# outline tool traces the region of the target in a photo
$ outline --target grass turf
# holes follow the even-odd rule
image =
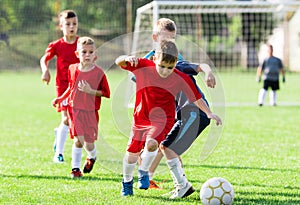
[[[234,204],[300,204],[300,128],[298,124],[300,119],[299,98],[298,94],[300,87],[298,80],[300,75],[295,73],[287,75],[287,82],[278,93],[278,107],[265,106],[261,107],[256,106],[257,93],[261,85],[254,82],[255,74],[244,72],[221,72],[218,76],[220,81],[218,85],[223,87],[226,103],[235,105],[226,107],[222,135],[218,144],[213,153],[206,160],[201,161],[199,157],[203,144],[210,129],[206,130],[202,136],[198,138],[191,148],[183,157],[185,171],[188,178],[196,189],[195,193],[185,199],[171,200],[161,195],[172,190],[173,186],[169,172],[163,162],[154,178],[161,183],[162,190],[142,190],[134,189],[135,196],[124,198],[120,196],[122,158],[126,147],[132,109],[128,110],[123,107],[121,95],[126,83],[126,73],[118,71],[111,71],[107,73],[112,92],[111,100],[104,99],[100,113],[100,130],[97,144],[99,156],[93,171],[77,181],[69,177],[70,169],[72,141],[68,139],[65,148],[65,157],[66,163],[59,165],[52,162],[53,152],[52,148],[53,138],[53,128],[59,124],[60,116],[51,105],[51,101],[54,96],[53,78],[51,83],[48,87],[40,82],[40,72],[33,70],[22,72],[12,72],[6,71],[0,73],[0,122],[1,138],[0,161],[0,204],[159,204],[200,204],[199,191],[203,182],[212,177],[224,177],[233,185],[235,192]],[[83,152],[83,160],[86,155]]]

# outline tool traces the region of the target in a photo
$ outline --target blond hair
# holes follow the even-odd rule
[[[94,45],[95,43],[93,39],[89,37],[85,36],[83,37],[81,37],[78,39],[77,46],[88,45]]]
[[[175,32],[176,34],[176,24],[171,19],[167,18],[160,18],[157,22],[153,32],[154,34],[158,35],[161,31],[166,30],[171,32]]]

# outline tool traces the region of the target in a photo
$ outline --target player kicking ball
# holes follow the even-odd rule
[[[133,195],[133,175],[135,167],[142,149],[144,149],[141,155],[141,163],[138,169],[138,189],[148,189],[150,185],[148,172],[149,168],[157,153],[159,144],[164,140],[166,135],[171,129],[174,123],[175,115],[175,97],[179,92],[183,91],[191,102],[193,102],[211,119],[215,120],[218,125],[222,124],[221,119],[216,115],[212,113],[195,86],[189,76],[175,69],[175,65],[177,61],[178,50],[174,42],[170,40],[162,40],[159,45],[152,60],[137,58],[133,56],[121,56],[116,59],[116,64],[123,69],[130,71],[136,76],[136,96],[132,128],[130,137],[123,163],[123,174],[121,195],[126,196]],[[180,198],[185,197],[194,192],[194,187],[186,180],[176,184],[177,188],[173,198]],[[169,169],[173,177],[175,169]]]

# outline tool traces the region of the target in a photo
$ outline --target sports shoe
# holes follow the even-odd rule
[[[53,160],[54,163],[64,163],[64,158],[62,154],[58,154],[60,155],[54,155]]]
[[[71,172],[71,178],[79,178],[83,176],[79,168],[73,168]]]
[[[149,188],[152,189],[161,189],[156,183],[155,181],[151,180],[150,179],[150,184]]]
[[[130,182],[126,182],[122,181],[122,186],[121,195],[124,196],[129,196],[133,195],[133,178]]]
[[[84,166],[83,173],[90,173],[92,171],[94,164],[96,160],[96,158],[90,158],[92,159],[86,158]]]
[[[138,170],[138,187],[139,189],[143,189],[147,190],[149,188],[150,184],[149,178],[148,171],[146,171]]]
[[[57,132],[58,128],[54,128],[54,134],[55,140],[54,138],[53,148],[55,154],[56,151],[56,146],[57,136]]]
[[[170,197],[170,199],[183,198],[188,196],[192,194],[195,190],[189,182],[187,182],[185,186],[186,187],[179,188],[178,185]]]
[[[169,197],[173,195],[176,191],[176,189],[175,187],[172,191],[161,195],[163,197]]]

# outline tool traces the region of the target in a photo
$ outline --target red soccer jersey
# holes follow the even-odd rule
[[[57,40],[50,43],[49,44],[45,52],[46,56],[47,61],[51,60],[55,55],[57,57],[56,68],[56,83],[58,95],[59,96],[67,89],[68,85],[68,69],[71,64],[78,63],[79,59],[76,57],[75,53],[77,46],[77,41],[79,37],[76,37],[76,41],[74,43],[70,44],[66,42],[65,42],[63,38]]]
[[[154,122],[161,122],[164,124],[171,125],[174,123],[175,115],[175,98],[176,94],[182,91],[184,92],[191,102],[193,102],[202,97],[196,88],[189,76],[175,69],[173,73],[166,78],[161,78],[157,72],[155,67],[155,63],[151,60],[139,58],[137,67],[133,67],[128,64],[127,67],[123,67],[123,69],[133,72],[136,77],[136,97],[134,113],[134,121],[135,125],[147,126],[152,124]]]
[[[69,85],[71,89],[71,91],[70,95],[68,99],[69,101],[69,105],[73,108],[88,111],[98,110],[100,109],[101,101],[101,97],[96,96],[88,94],[84,92],[78,90],[78,82],[82,80],[86,81],[90,84],[91,88],[97,90],[101,90],[103,95],[103,97],[105,97],[109,98],[110,96],[110,91],[107,79],[102,69],[96,66],[91,70],[86,72],[83,72],[78,69],[78,64],[72,64],[69,68]]]

